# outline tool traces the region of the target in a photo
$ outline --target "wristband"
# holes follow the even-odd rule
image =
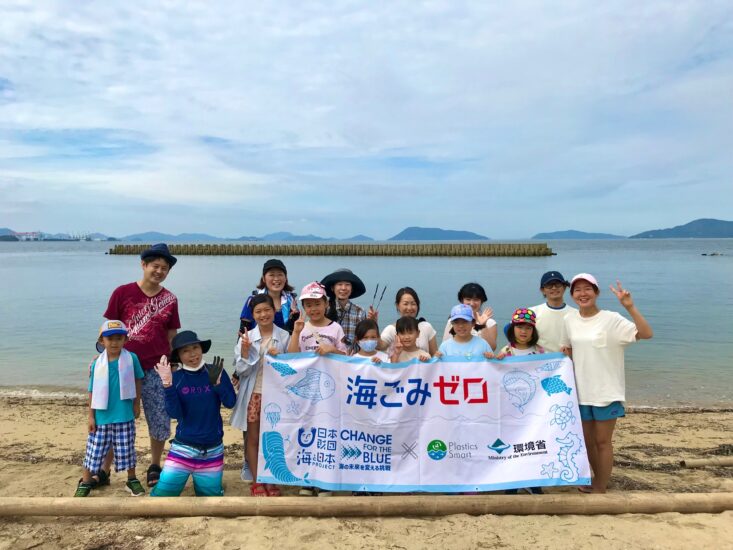
[[[486,328],[487,325],[485,324],[475,324],[474,327],[477,330],[481,330],[485,328]]]

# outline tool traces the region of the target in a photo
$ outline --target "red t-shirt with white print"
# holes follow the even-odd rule
[[[140,288],[137,283],[133,282],[116,288],[111,295],[104,317],[111,320],[121,320],[128,328],[128,341],[125,345],[125,349],[137,355],[144,370],[153,369],[161,355],[168,355],[171,349],[168,337],[168,330],[180,328],[177,298],[174,294],[163,287],[159,293],[152,297],[147,296]]]

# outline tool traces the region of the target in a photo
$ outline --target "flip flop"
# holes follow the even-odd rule
[[[146,475],[146,483],[149,488],[151,488],[155,486],[159,480],[162,470],[160,466],[156,464],[151,464],[147,470]]]
[[[266,484],[265,487],[266,492],[268,497],[277,497],[281,496],[281,492],[277,486],[275,485],[270,484]]]
[[[254,497],[265,497],[269,496],[266,488],[264,484],[258,483],[252,483],[250,490],[250,495]]]

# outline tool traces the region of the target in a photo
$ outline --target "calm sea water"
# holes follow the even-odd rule
[[[539,258],[445,258],[283,257],[296,290],[340,267],[350,267],[365,281],[369,292],[355,302],[368,307],[376,283],[389,286],[380,310],[382,325],[395,320],[394,291],[407,284],[417,290],[423,303],[421,312],[441,334],[450,308],[455,303],[457,290],[464,282],[477,281],[485,287],[501,328],[516,307],[535,305],[543,300],[537,287],[542,272],[559,269],[567,278],[580,271],[592,272],[602,284],[601,308],[622,309],[607,288],[618,277],[632,292],[637,304],[654,328],[655,339],[634,344],[627,351],[627,397],[631,405],[667,406],[688,405],[730,406],[733,402],[733,338],[730,331],[733,306],[733,240],[687,240],[553,241],[548,243],[558,255]],[[109,296],[114,287],[140,278],[139,260],[132,256],[108,256],[109,243],[38,243],[0,243],[0,386],[42,387],[55,386],[83,389],[87,362],[94,356],[94,341]],[[211,353],[231,358],[242,302],[259,280],[264,257],[205,257],[182,256],[165,283],[179,298],[182,326],[214,340]],[[724,255],[712,257],[700,254],[716,251]]]

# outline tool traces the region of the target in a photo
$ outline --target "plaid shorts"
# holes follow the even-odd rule
[[[262,396],[260,393],[252,393],[247,409],[247,422],[260,422]]]
[[[165,395],[160,376],[153,370],[146,370],[142,382],[141,399],[149,433],[152,438],[158,441],[166,441],[170,436],[170,418],[167,413],[165,407]]]
[[[83,467],[94,474],[98,473],[101,468],[104,458],[112,446],[114,450],[114,465],[117,472],[128,470],[136,466],[135,435],[135,422],[132,420],[127,422],[107,424],[97,426],[95,432],[88,435],[87,443]]]

